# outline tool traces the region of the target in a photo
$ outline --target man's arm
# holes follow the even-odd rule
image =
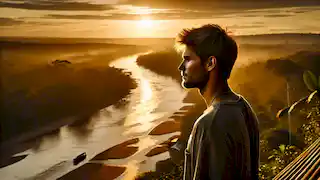
[[[204,122],[198,129],[196,138],[198,143],[195,147],[197,148],[194,154],[196,161],[195,175],[196,179],[205,179],[218,180],[233,179],[242,175],[243,167],[246,160],[245,147],[247,145],[245,136],[246,132],[245,125],[241,120],[243,117],[241,112],[230,107],[219,108],[219,110],[215,113],[205,117],[206,118]]]
[[[193,147],[193,151],[192,155],[195,160],[194,163],[194,169],[192,177],[192,180],[205,179],[207,178],[203,177],[207,174],[207,162],[205,157],[207,156],[206,151],[206,145],[207,145],[205,141],[205,130],[206,130],[203,125],[203,124],[196,127],[195,134],[195,143]]]
[[[230,171],[232,166],[233,161],[232,160],[233,153],[232,151],[234,150],[231,136],[225,131],[225,127],[217,125],[214,121],[214,124],[210,127],[212,128],[209,132],[208,137],[206,143],[208,144],[206,150],[207,157],[206,158],[208,162],[207,161],[208,171],[208,179],[213,180],[224,180],[233,179],[233,172]]]
[[[209,174],[209,179],[225,180],[232,179],[250,179],[249,173],[251,168],[250,165],[250,141],[243,114],[241,109],[231,105],[221,105],[219,109],[215,115],[212,122],[210,126],[207,125],[208,129],[208,138],[205,140],[208,144],[208,152],[205,154],[208,154]]]
[[[228,171],[228,167],[231,162],[230,158],[231,158],[232,144],[230,139],[227,134],[225,129],[224,124],[220,124],[214,121],[217,115],[208,114],[202,122],[196,129],[195,136],[195,145],[193,151],[193,156],[195,160],[194,164],[194,168],[193,179],[196,180],[209,179],[213,180],[227,179],[231,179]]]

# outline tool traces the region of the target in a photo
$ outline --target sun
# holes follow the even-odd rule
[[[149,18],[146,17],[140,20],[138,20],[138,24],[137,22],[138,27],[143,28],[152,28],[153,26],[153,20]]]

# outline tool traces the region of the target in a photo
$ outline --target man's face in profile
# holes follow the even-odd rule
[[[200,89],[206,85],[209,78],[209,74],[206,69],[204,64],[201,61],[200,57],[196,55],[196,53],[190,48],[186,46],[183,52],[182,57],[182,61],[179,67],[180,73],[181,71],[182,81],[182,86],[185,88],[198,88]]]

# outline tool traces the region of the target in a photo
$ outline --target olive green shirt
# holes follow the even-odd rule
[[[184,180],[196,180],[200,179],[207,180],[245,180],[258,179],[259,155],[259,139],[258,120],[253,110],[247,101],[242,96],[238,95],[238,100],[227,100],[212,104],[195,122],[185,151],[184,174]]]

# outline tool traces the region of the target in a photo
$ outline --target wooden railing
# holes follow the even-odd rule
[[[303,152],[287,166],[278,174],[275,176],[274,180],[316,180],[320,179],[320,138],[319,138],[312,144]]]

